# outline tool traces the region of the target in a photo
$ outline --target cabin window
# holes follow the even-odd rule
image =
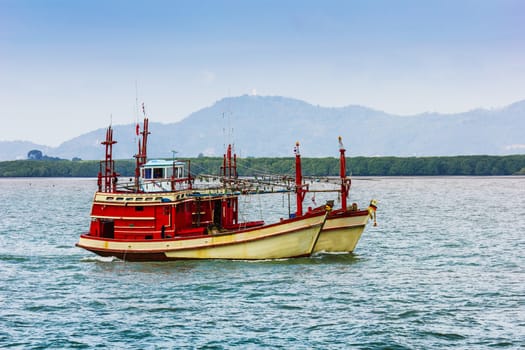
[[[152,178],[152,170],[151,168],[148,168],[144,169],[144,174],[143,178],[148,179]]]
[[[154,168],[153,171],[153,178],[164,178],[164,168]]]

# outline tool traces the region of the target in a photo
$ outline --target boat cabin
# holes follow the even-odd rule
[[[188,175],[185,169],[186,162],[166,160],[150,160],[140,167],[140,176],[139,181],[140,191],[148,193],[151,192],[164,192],[184,189],[188,188],[187,179],[188,181]]]

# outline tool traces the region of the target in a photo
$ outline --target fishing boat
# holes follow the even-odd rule
[[[249,260],[305,257],[313,254],[330,209],[324,210],[313,210],[301,215],[267,224],[263,221],[240,222],[239,217],[238,193],[224,186],[212,188],[196,188],[190,170],[190,162],[158,160],[147,160],[148,119],[145,118],[139,141],[134,182],[130,184],[119,184],[119,176],[116,172],[112,152],[115,143],[111,126],[106,130],[105,149],[105,158],[100,164],[98,187],[93,200],[89,232],[80,236],[77,246],[102,256],[112,256],[129,261],[158,261],[184,259],[230,259]]]

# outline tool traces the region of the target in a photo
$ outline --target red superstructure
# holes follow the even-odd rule
[[[296,145],[294,149],[295,157],[295,181],[296,203],[297,210],[296,213],[297,216],[303,215],[303,204],[306,192],[316,192],[315,190],[311,190],[308,184],[303,183],[302,172],[301,157],[299,149],[299,142],[296,142]],[[346,176],[346,160],[345,153],[346,151],[343,145],[341,136],[339,139],[339,150],[340,154],[339,158],[340,164],[339,177],[340,185],[340,189],[331,191],[332,192],[339,192],[341,196],[341,210],[345,212],[348,211],[347,202],[351,185],[351,179]],[[351,207],[355,212],[355,204]]]
[[[148,119],[145,117],[143,130],[139,139],[134,185],[133,187],[117,186],[117,175],[112,158],[113,132],[111,127],[107,128],[106,139],[102,144],[106,146],[106,158],[101,163],[101,170],[98,175],[99,191],[95,193],[91,214],[91,223],[88,236],[128,240],[150,240],[206,234],[208,230],[235,229],[239,228],[238,217],[238,195],[230,194],[219,188],[197,191],[192,188],[193,179],[189,171],[189,162],[156,160],[148,161],[147,156]],[[236,157],[232,163],[231,145],[224,157],[224,176],[236,176]],[[262,221],[242,223],[243,227],[250,227],[262,225]]]

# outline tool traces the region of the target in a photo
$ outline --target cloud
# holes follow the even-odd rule
[[[513,145],[508,145],[503,148],[506,150],[514,150],[525,149],[525,144],[511,144]]]

